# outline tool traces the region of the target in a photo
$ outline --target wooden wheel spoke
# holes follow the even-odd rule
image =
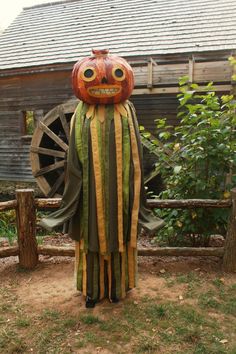
[[[34,177],[36,177],[40,176],[57,169],[63,167],[64,167],[65,163],[65,161],[63,160],[61,161],[59,161],[55,163],[42,168],[37,171],[34,175]]]
[[[58,178],[52,187],[50,191],[47,196],[50,198],[55,194],[58,189],[64,181],[65,177],[65,172],[63,172]]]
[[[45,148],[33,146],[31,148],[31,152],[34,153],[46,155],[62,158],[65,158],[65,152],[63,151],[56,150]]]
[[[66,178],[66,155],[69,147],[70,129],[70,121],[78,103],[78,100],[69,100],[68,102],[62,103],[51,110],[45,116],[39,123],[32,138],[30,156],[32,169],[32,173],[45,196],[52,198],[56,195],[60,195],[63,194],[64,186],[64,182]]]
[[[62,139],[60,138],[49,128],[41,121],[39,123],[40,130],[41,128],[43,131],[44,132],[56,143],[64,150],[67,151],[68,147],[69,146],[65,143],[64,143]]]
[[[59,109],[59,114],[60,120],[66,136],[67,137],[67,141],[69,141],[70,133],[69,126],[67,122],[66,117],[62,108]]]

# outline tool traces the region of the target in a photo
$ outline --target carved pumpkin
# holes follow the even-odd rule
[[[108,55],[109,50],[92,50],[93,56],[85,58],[75,64],[72,73],[72,82],[75,95],[81,100],[89,104],[110,104],[124,102],[131,95],[134,85],[134,80],[132,68],[130,66],[123,58],[113,55]]]

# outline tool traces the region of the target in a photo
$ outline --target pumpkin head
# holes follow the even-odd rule
[[[123,58],[113,55],[108,55],[109,50],[93,50],[93,56],[91,57],[85,58],[77,62],[74,66],[72,74],[72,82],[75,95],[81,100],[89,104],[110,104],[124,102],[131,95],[134,85],[134,80],[132,68],[130,66]]]

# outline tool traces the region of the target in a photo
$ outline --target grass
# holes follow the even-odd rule
[[[4,211],[0,212],[0,238],[6,239],[11,247],[17,239],[17,238],[16,215],[15,210],[10,210],[8,211]],[[37,227],[37,242],[40,246],[43,242],[43,236],[50,235],[55,235],[55,231],[49,232],[41,227]],[[41,218],[46,216],[50,214],[52,212],[48,212],[36,211],[37,223]]]
[[[135,300],[131,297],[116,305],[105,303],[100,305],[94,310],[86,310],[83,306],[77,315],[69,311],[63,311],[58,308],[45,308],[40,311],[28,311],[20,303],[15,291],[19,284],[9,283],[5,286],[0,285],[0,354],[27,353],[33,352],[38,354],[59,353],[65,354],[85,352],[90,353],[97,353],[96,348],[103,348],[116,353],[130,353],[139,354],[143,353],[190,354],[236,354],[236,283],[226,283],[220,278],[209,279],[207,275],[205,277],[190,273],[171,277],[171,289],[170,286],[170,277],[166,279],[166,289],[176,292],[179,286],[184,287],[183,298],[187,300],[179,301],[177,295],[173,301],[158,293],[158,297],[142,296]],[[190,285],[195,297],[187,297]]]

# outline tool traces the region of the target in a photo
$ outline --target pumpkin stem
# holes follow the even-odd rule
[[[92,52],[95,57],[104,57],[108,55],[109,51],[109,49],[92,49]]]

